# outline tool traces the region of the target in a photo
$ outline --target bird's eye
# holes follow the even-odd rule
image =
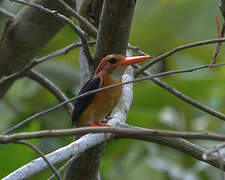
[[[112,58],[108,60],[109,63],[114,64],[118,61],[116,60],[118,59]]]

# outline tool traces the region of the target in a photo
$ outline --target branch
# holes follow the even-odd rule
[[[78,48],[82,46],[82,42],[75,42],[61,49],[56,51],[41,58],[37,59],[36,58],[35,65],[41,64],[40,63],[44,62],[49,59],[65,54],[66,54],[73,49]],[[96,41],[89,41],[87,42],[90,46],[94,46],[92,45],[96,44]]]
[[[95,93],[119,86],[128,84],[142,81],[147,80],[152,80],[165,89],[166,89],[176,96],[177,96],[186,102],[207,113],[212,115],[212,116],[216,117],[221,120],[225,120],[225,115],[211,108],[201,104],[194,100],[183,94],[177,90],[155,78],[157,77],[161,77],[174,74],[187,72],[191,72],[207,68],[211,68],[219,66],[224,66],[225,64],[225,63],[222,63],[218,64],[214,64],[206,65],[194,68],[191,68],[183,70],[170,71],[156,74],[152,75],[149,72],[148,74],[145,72],[146,77],[140,78],[133,80],[115,84],[87,92],[63,102],[49,108],[41,112],[37,113],[21,122],[17,124],[16,125],[5,132],[1,133],[3,134],[7,134],[15,130],[34,119],[35,119],[46,114],[59,108],[64,105],[77,99]]]
[[[70,158],[74,156],[78,157],[81,153],[99,144],[105,142],[103,133],[102,135],[87,135],[70,144],[51,153],[47,155],[46,156],[50,163],[55,164],[59,163]],[[4,180],[8,180],[15,179],[13,180],[27,179],[43,170],[47,168],[47,164],[44,162],[42,158],[38,158],[38,159],[33,160],[29,163],[23,166],[10,174],[4,178],[2,179]]]
[[[61,102],[67,101],[68,99],[64,93],[52,82],[45,77],[39,73],[33,70],[32,70],[28,72],[27,75],[29,78],[35,81],[44,87],[48,90]],[[73,106],[72,103],[67,103],[69,104],[65,104],[65,107],[69,114],[71,115],[73,110]]]
[[[219,7],[222,13],[224,20],[225,18],[225,0],[221,0],[221,3]]]
[[[12,74],[19,71],[25,67],[37,54],[55,35],[65,24],[57,20],[53,17],[49,15],[43,13],[36,9],[28,7],[23,7],[19,12],[14,19],[10,19],[6,25],[1,37],[0,46],[0,79],[5,76]],[[35,2],[40,4],[51,9],[54,9],[62,14],[69,15],[61,5],[55,1],[34,0]],[[10,80],[0,84],[0,99],[6,93],[14,81],[14,79],[10,79]],[[64,0],[71,5],[75,5],[73,0]]]
[[[87,19],[83,17],[79,14],[72,8],[66,3],[62,0],[58,0],[58,2],[60,2],[67,10],[71,12],[72,16],[74,16],[79,22],[79,23],[83,25],[83,29],[84,27],[90,34],[91,35],[95,37],[97,36],[97,30]]]
[[[77,159],[77,157],[73,157],[71,158],[61,167],[60,168],[58,171],[60,173],[62,173],[65,169],[66,168],[70,165],[71,165],[72,162]],[[47,179],[49,180],[54,180],[55,176],[55,174],[52,175],[52,176]]]
[[[102,148],[103,149],[104,149],[105,143],[103,143],[83,153],[82,154],[79,158],[72,158],[69,163],[64,174],[64,178],[65,180],[70,179],[68,180],[75,179],[89,179],[93,180],[98,178],[99,180],[99,174],[98,170],[100,166],[101,158],[103,154]],[[81,47],[79,52],[80,72],[80,81],[81,85],[85,83],[92,75],[95,70],[93,65],[94,64],[89,62],[86,56],[85,58],[84,48]],[[94,29],[94,26],[88,24],[86,20],[87,19],[81,18],[85,20],[85,21],[82,22],[78,20],[79,22],[79,26],[89,35],[91,35],[95,37],[97,36],[97,31],[95,28],[94,31],[90,30],[91,29],[87,27],[93,27]],[[75,0],[76,2],[76,10],[80,12],[80,10],[81,4],[85,4],[86,0]],[[72,14],[73,14],[79,19],[81,16],[72,9]],[[75,138],[76,140],[80,137],[76,136]]]
[[[89,148],[93,147],[100,143],[104,142],[104,137],[103,133],[102,135],[87,135],[83,137],[69,145],[58,150],[46,156],[50,161],[52,163],[58,163],[73,156],[78,157],[81,153],[85,151]],[[153,142],[157,142],[182,151],[196,158],[201,160],[202,154],[206,151],[193,144],[183,140],[167,138],[157,137],[152,137],[147,139]],[[5,180],[13,178],[17,179],[22,178],[28,178],[46,168],[41,158],[34,160],[26,165],[17,170],[6,177],[2,180]],[[126,93],[122,97],[124,98],[120,100],[120,104],[118,105],[114,112],[115,112],[119,109],[123,111],[114,113],[114,117],[109,123],[114,124],[112,125],[118,126],[118,124],[123,124],[126,117],[127,110],[131,104],[131,100],[130,95],[132,94],[132,90],[126,85],[123,89],[123,93]],[[218,168],[218,160],[203,160],[206,162]],[[18,173],[22,175],[22,177],[18,177]],[[129,76],[125,75],[124,78],[129,78]],[[137,135],[133,138],[139,138]],[[125,106],[121,105],[125,103]],[[32,172],[30,171],[32,168]]]
[[[96,47],[94,55],[95,62],[94,67],[95,65],[95,69],[102,58],[109,54],[121,54],[126,55],[126,52],[130,33],[133,15],[136,1],[134,0],[122,0],[124,1],[117,0],[113,0],[115,1],[104,1],[100,23],[98,29],[98,33]]]
[[[65,136],[80,135],[84,135],[90,133],[104,133],[106,132],[115,134],[117,136],[123,136],[128,135],[133,136],[150,137],[154,136],[161,137],[167,137],[176,138],[191,139],[206,140],[221,141],[225,141],[225,136],[213,133],[205,132],[182,132],[172,131],[160,130],[135,127],[85,127],[81,128],[70,129],[52,130],[45,130],[34,132],[25,133],[21,133],[10,135],[0,135],[0,144],[3,144],[12,143],[19,140],[42,138],[59,137]]]
[[[37,65],[46,61],[52,58],[59,56],[63,54],[66,54],[71,50],[75,48],[81,47],[82,45],[82,43],[80,42],[75,42],[61,49],[47,55],[41,58],[37,59],[30,60],[30,62],[22,69],[17,72],[14,73],[7,76],[3,76],[0,80],[0,85],[6,82],[6,81],[15,80],[22,77],[31,69]],[[97,42],[93,41],[88,41],[89,45],[93,45]]]
[[[176,48],[169,51],[157,57],[150,62],[146,64],[142,67],[136,72],[135,77],[137,76],[150,67],[159,61],[160,61],[173,54],[179,51],[190,48],[206,45],[220,42],[224,42],[225,40],[225,38],[221,38],[219,39],[214,39],[202,41],[197,42],[193,43],[180,46],[176,47]]]
[[[55,164],[72,157],[73,156],[75,157],[79,157],[81,153],[85,152],[86,150],[104,142],[105,138],[104,134],[101,134],[97,135],[88,135],[84,136],[76,141],[67,146],[57,150],[54,152],[47,155],[46,156],[47,159],[53,164]],[[117,126],[118,124],[122,124],[125,122],[128,110],[130,107],[132,99],[133,93],[132,84],[131,84],[124,86],[122,90],[122,98],[121,98],[119,103],[113,112],[113,119],[112,119],[108,122],[114,126]],[[7,177],[3,178],[3,180],[9,180],[13,179],[15,180],[20,179],[24,179],[28,178],[37,173],[41,171],[47,167],[46,164],[41,158],[37,158],[39,159],[34,160],[8,175]],[[123,81],[130,81],[133,77],[133,76],[129,74],[125,74],[123,77]],[[128,73],[131,73],[132,69],[128,67]],[[119,108],[122,111],[118,111]]]
[[[1,14],[7,17],[7,18],[14,19],[15,17],[16,16],[5,9],[1,8],[0,9],[0,14]]]
[[[213,116],[219,118],[217,119],[225,120],[225,115],[220,112],[213,109],[207,106],[202,104],[195,100],[187,96],[181,92],[171,86],[170,86],[164,82],[150,74],[149,72],[145,71],[141,73],[143,74],[143,75],[148,77],[149,76],[153,76],[153,78],[151,79],[149,79],[164,89],[171,93],[175,96],[189,104],[197,108],[202,111],[212,115]],[[134,68],[139,69],[139,66],[135,65],[132,67],[136,67]]]
[[[207,163],[219,169],[220,169],[220,160],[215,159],[217,158],[210,160],[206,160],[202,158],[202,156],[206,151],[206,149],[202,148],[197,145],[183,139],[176,139],[164,137],[148,137],[130,136],[124,136],[121,138],[130,138],[147,141],[163,145],[170,147],[174,149],[182,152],[194,158]],[[225,163],[224,159],[223,161],[222,159],[222,163]],[[223,168],[223,172],[225,169],[225,168]]]
[[[28,142],[24,141],[17,141],[13,143],[20,144],[21,144],[29,147],[33,149],[38,155],[42,157],[42,158],[50,168],[53,172],[57,178],[57,179],[62,180],[61,176],[59,175],[55,167],[53,167],[55,166],[51,164],[45,156],[44,153],[42,153],[40,149],[36,146]]]
[[[222,154],[222,149],[224,149],[225,145],[225,143],[221,143],[223,144],[220,144],[216,146],[210,150],[206,151],[202,156],[203,159],[208,160],[213,160],[217,159],[220,163],[221,175],[221,179],[224,180],[224,172],[222,171],[224,168],[224,160],[223,162],[224,158],[224,154]]]
[[[85,56],[84,50],[81,46],[79,53],[79,61],[80,79],[80,86],[82,87],[85,83],[86,82],[91,78],[91,74],[94,70],[94,68],[92,64],[90,64]],[[93,31],[89,29],[87,29],[89,25],[89,21],[87,21],[84,17],[85,21],[82,21],[84,22],[79,21],[79,25],[88,35],[93,34],[94,31],[95,38],[97,35],[97,30]],[[81,4],[82,4],[86,3],[82,0],[76,0],[76,11],[80,12],[80,10]],[[86,20],[88,23],[85,24]],[[82,23],[83,27],[83,29],[81,26]],[[77,12],[76,14],[80,16]],[[93,28],[95,28],[94,25]]]
[[[78,179],[87,179],[94,180],[100,179],[100,175],[99,171],[101,160],[102,157],[104,152],[105,145],[104,141],[98,145],[81,154],[77,159],[74,158],[68,168],[65,174],[65,180],[69,180],[73,178]],[[131,105],[133,97],[133,84],[131,84],[123,86],[120,100],[117,106],[115,107],[110,115],[115,121],[116,122],[115,126],[117,126],[116,124],[124,123],[125,122],[127,117],[126,117]],[[129,67],[128,67],[123,76],[122,81],[124,82],[128,81],[133,80],[133,68]]]
[[[47,14],[49,14],[56,18],[58,20],[64,23],[66,23],[78,34],[81,39],[85,54],[88,60],[88,61],[92,62],[92,57],[90,53],[88,43],[84,33],[79,27],[74,24],[72,20],[71,20],[65,16],[61,14],[55,10],[51,10],[42,6],[31,2],[26,0],[11,0],[9,1],[16,2],[32,7],[37,9]]]
[[[221,30],[220,24],[220,20],[218,15],[216,16],[217,30],[218,34],[218,38],[223,38],[224,36],[225,28],[225,24],[224,22]],[[214,53],[213,57],[212,58],[212,64],[215,64],[217,61],[217,57],[220,51],[222,44],[220,41],[219,43],[217,43]]]
[[[188,155],[212,165],[213,166],[219,168],[219,160],[203,160],[202,155],[207,151],[200,147],[185,140],[181,139],[176,139],[164,137],[139,136],[135,135],[127,134],[125,135],[120,135],[119,138],[129,138],[142,140],[156,143],[164,145],[180,151],[185,153]],[[55,151],[45,156],[52,164],[55,164],[74,156],[74,158],[78,157],[81,153],[92,147],[96,146],[98,144],[104,142],[104,135],[90,135],[86,135],[74,142],[69,145]],[[16,179],[15,180],[19,179],[28,178],[46,168],[47,166],[42,159],[43,158],[38,158],[27,164],[17,170],[13,172],[2,180]],[[110,121],[111,124],[116,125],[123,123],[121,119],[115,118]],[[20,176],[19,178],[18,173]]]
[[[105,0],[97,0],[93,1],[87,0],[77,0],[77,13],[78,11],[80,15],[84,17],[90,22],[94,25],[94,27],[98,28],[100,23],[100,18],[102,14],[102,9],[104,1]],[[79,23],[80,27],[89,35],[95,37],[97,37],[97,33],[95,34],[91,32],[88,28],[85,27],[88,25],[81,23]]]
[[[218,32],[218,36],[219,38],[223,38],[224,37],[225,29],[225,22],[223,22],[222,30],[220,27],[220,21],[219,16],[216,16],[217,28]],[[221,41],[219,44],[218,42],[212,59],[212,64],[215,64],[217,60],[217,56],[219,53],[222,45]],[[223,19],[225,19],[225,1],[223,0],[221,0],[221,2],[220,6],[219,6],[223,16]]]
[[[149,55],[150,57],[150,55],[140,50],[140,48],[132,45],[130,44],[128,44],[128,48],[133,51],[137,53],[139,55]]]
[[[225,116],[221,113],[205,105],[200,104],[199,102],[187,96],[171,86],[162,81],[158,78],[155,77],[151,79],[151,81],[158,85],[162,88],[171,93],[175,96],[189,104],[194,106],[205,112],[210,114],[218,118],[223,120]],[[136,52],[137,54],[142,55],[148,55],[142,51],[137,47],[130,45],[129,44],[129,48]],[[148,71],[144,71],[141,73],[145,76],[151,76],[151,75]],[[132,65],[135,69],[139,70],[140,68],[140,66],[136,64],[137,65]]]
[[[79,64],[80,80],[80,87],[84,87],[83,86],[91,77],[91,72],[93,71],[91,67],[92,66],[89,66],[87,59],[85,56],[83,48],[81,46],[79,53]]]

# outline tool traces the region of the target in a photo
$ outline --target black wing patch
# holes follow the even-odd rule
[[[96,93],[95,93],[79,98],[76,100],[75,107],[73,111],[72,120],[72,122],[74,125],[79,118],[82,113],[87,107],[90,103],[94,97]],[[101,81],[100,77],[95,77],[86,82],[84,86],[81,89],[78,94],[79,95],[80,95],[89,91],[97,89],[100,87]]]

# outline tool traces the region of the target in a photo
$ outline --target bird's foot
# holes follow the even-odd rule
[[[88,126],[95,127],[96,125],[97,124],[91,123],[89,123]]]
[[[89,123],[89,126],[104,126],[102,127],[106,126],[104,127],[110,127],[113,125],[106,124],[101,122],[97,122],[95,123]],[[106,140],[108,140],[108,135],[109,134],[105,133],[104,132]]]
[[[103,123],[101,122],[96,122],[95,125],[98,126],[106,126],[111,127],[113,125]]]

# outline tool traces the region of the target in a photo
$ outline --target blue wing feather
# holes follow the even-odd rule
[[[96,93],[95,93],[88,95],[81,98],[78,98],[76,101],[74,111],[73,109],[72,122],[73,124],[76,123],[82,113],[88,106],[93,99]],[[81,89],[78,94],[79,95],[80,95],[89,91],[97,89],[100,87],[101,81],[100,77],[95,77],[86,82],[84,86]]]

